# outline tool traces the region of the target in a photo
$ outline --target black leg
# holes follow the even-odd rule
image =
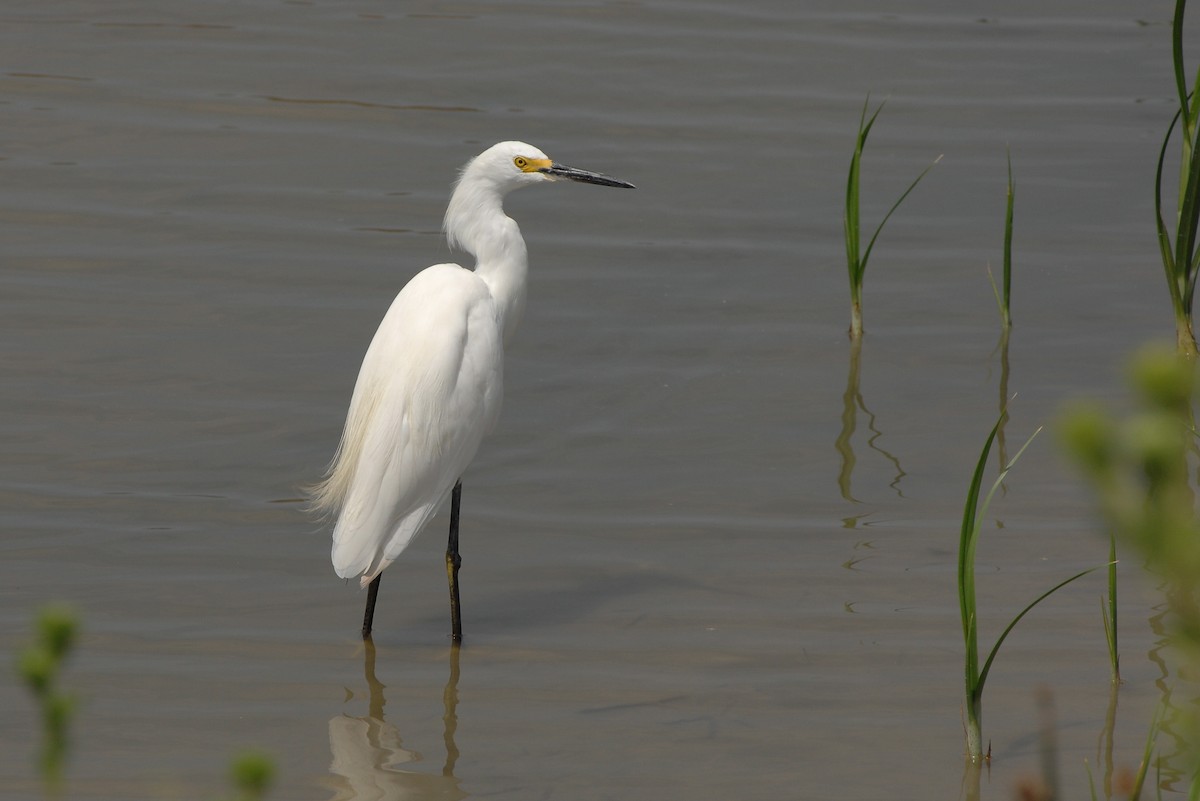
[[[362,636],[364,640],[370,640],[374,613],[381,575],[381,572],[369,585],[362,631]]]
[[[459,526],[461,493],[462,487],[460,479],[455,485],[452,493],[448,545],[446,555],[446,565],[449,585],[452,625],[452,641],[459,644],[462,640],[462,633],[459,594],[458,574],[461,563],[461,557],[459,553]]]

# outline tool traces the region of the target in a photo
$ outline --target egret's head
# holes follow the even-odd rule
[[[507,141],[496,144],[482,153],[471,162],[464,171],[463,180],[473,177],[493,182],[502,192],[528,185],[563,178],[586,183],[625,188],[635,188],[632,184],[597,173],[573,168],[554,162],[539,149],[526,143],[515,141]]]
[[[444,221],[444,229],[451,245],[461,247],[479,257],[484,250],[495,244],[496,218],[507,220],[500,207],[505,194],[526,185],[553,181],[562,178],[605,186],[635,188],[631,184],[599,174],[565,166],[554,162],[536,147],[518,141],[506,141],[490,147],[465,166],[451,195]],[[516,226],[509,221],[512,231],[516,233]],[[515,239],[521,242],[518,232]]]

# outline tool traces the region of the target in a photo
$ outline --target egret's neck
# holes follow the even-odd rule
[[[507,341],[513,334],[523,311],[526,296],[527,252],[518,225],[503,212],[502,193],[490,184],[467,180],[465,175],[451,196],[444,223],[445,232],[450,243],[472,254],[476,260],[475,273],[487,284],[496,303],[499,321]]]

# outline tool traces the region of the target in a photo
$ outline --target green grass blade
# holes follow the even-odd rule
[[[875,243],[886,223],[901,204],[919,183],[940,161],[943,156],[939,155],[934,161],[920,173],[888,211],[875,230],[862,257],[862,261],[864,269]]]
[[[1200,68],[1198,68],[1196,79],[1193,83],[1193,90],[1188,96],[1187,112],[1185,129],[1189,132],[1188,142],[1193,144],[1195,140],[1194,131],[1200,119],[1200,97],[1196,96],[1194,89],[1200,81]],[[1180,63],[1180,70],[1184,66]]]
[[[1191,312],[1191,296],[1187,291],[1187,286],[1194,286],[1189,270],[1193,262],[1196,246],[1197,229],[1200,225],[1200,159],[1193,158],[1186,163],[1186,181],[1183,188],[1176,237],[1176,250],[1175,254],[1176,280],[1180,282],[1185,311]],[[1178,272],[1181,266],[1186,269],[1182,272]]]
[[[978,682],[978,691],[981,693],[991,666],[1002,644],[1008,635],[1016,625],[1024,616],[1041,602],[1060,589],[1088,574],[1097,570],[1099,565],[1085,570],[1059,583],[1041,595],[1024,608],[1019,614],[1014,617],[1003,631],[995,643],[988,656],[979,675]]]
[[[1200,97],[1195,93],[1195,88],[1200,82],[1200,72],[1199,70],[1192,91],[1188,97],[1188,102],[1183,105],[1183,129],[1184,136],[1181,165],[1181,176],[1185,176],[1195,158],[1197,125],[1200,120]],[[1181,190],[1186,181],[1181,178]]]
[[[978,674],[978,643],[977,620],[973,611],[965,622],[964,638],[969,643],[964,664],[964,687],[969,699],[974,697]]]
[[[1164,137],[1157,163],[1154,200],[1158,238],[1169,290],[1177,314],[1182,310],[1182,294],[1176,278],[1176,268],[1174,254],[1171,244],[1171,238],[1162,213],[1162,178],[1166,154],[1172,134],[1181,117],[1181,113],[1177,112],[1172,120]]]
[[[859,126],[847,180],[846,206],[844,217],[844,230],[846,239],[847,259],[852,295],[858,300],[867,260],[860,258],[861,236],[860,207],[860,179],[862,154],[871,129],[883,106],[882,102],[868,120],[869,94],[861,112]]]
[[[1104,611],[1105,632],[1109,650],[1111,667],[1114,681],[1120,682],[1118,626],[1117,579],[1116,571],[1117,565],[1116,536],[1115,531],[1110,531],[1110,545],[1108,571],[1108,588],[1107,607]]]
[[[1000,471],[983,503],[980,507],[978,515],[980,517],[984,516],[995,493],[1002,484],[1009,472],[1032,442],[1041,431],[1043,427],[1039,427],[1030,436],[1018,451]],[[1000,415],[1000,422],[1002,423],[1006,415],[1006,411]]]
[[[1113,664],[1114,681],[1117,679],[1115,663],[1116,653],[1116,648],[1110,608],[1105,598],[1101,597],[1101,602],[1102,622],[1103,622],[1110,658],[1110,664]]]
[[[958,552],[958,594],[964,641],[967,646],[967,687],[974,687],[976,675],[974,668],[977,659],[976,641],[973,636],[976,611],[974,560],[975,549],[978,538],[977,513],[980,491],[991,448],[1003,418],[1003,413],[990,432],[983,447],[968,489],[962,519]]]
[[[1177,92],[1180,106],[1185,115],[1184,124],[1185,131],[1190,126],[1187,118],[1188,100],[1189,93],[1187,89],[1183,53],[1183,39],[1182,34],[1186,0],[1177,0],[1175,8],[1172,26],[1172,58]]]
[[[862,130],[864,121],[860,120],[859,130],[848,173],[844,219],[844,231],[846,239],[847,262],[852,291],[860,279],[859,263],[859,177],[861,153],[864,140]],[[866,106],[864,105],[863,114],[865,119]]]

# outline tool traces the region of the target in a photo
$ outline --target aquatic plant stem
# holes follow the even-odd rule
[[[979,661],[975,580],[975,556],[980,526],[979,519],[986,508],[995,490],[1025,447],[1003,468],[980,509],[980,495],[984,473],[991,448],[1003,420],[1007,413],[1005,409],[991,430],[983,447],[968,489],[961,527],[958,557],[958,591],[965,649],[964,680],[964,710],[968,758],[973,762],[983,759],[982,722],[982,700],[983,682],[986,678],[986,669],[980,673]]]
[[[1119,684],[1121,680],[1120,673],[1118,641],[1117,596],[1117,585],[1116,568],[1117,564],[1116,541],[1116,531],[1110,529],[1110,541],[1106,603],[1102,602],[1102,614],[1109,653],[1113,684]]]
[[[983,478],[992,445],[1007,414],[1003,409],[986,440],[972,476],[964,506],[958,554],[958,594],[964,641],[964,720],[968,761],[975,762],[985,759],[982,731],[982,696],[990,669],[1004,641],[1020,620],[1036,606],[1056,591],[1093,571],[1095,567],[1077,573],[1044,592],[1021,610],[1001,632],[982,664],[979,660],[978,637],[978,621],[975,582],[975,556],[983,518],[997,489],[1001,486],[1008,473],[1041,430],[1037,429],[1002,469],[981,503],[980,496]]]
[[[851,321],[849,334],[852,339],[859,339],[863,333],[862,302],[862,287],[867,263],[875,242],[887,221],[907,196],[940,159],[940,154],[910,185],[884,216],[871,237],[865,250],[861,249],[860,196],[860,178],[862,153],[871,129],[883,106],[882,102],[868,118],[869,94],[861,112],[856,141],[848,173],[846,199],[844,214],[844,226],[851,299]]]
[[[1198,351],[1198,347],[1191,320],[1186,317],[1177,317],[1176,326],[1177,349],[1180,354],[1190,358],[1195,358]]]

